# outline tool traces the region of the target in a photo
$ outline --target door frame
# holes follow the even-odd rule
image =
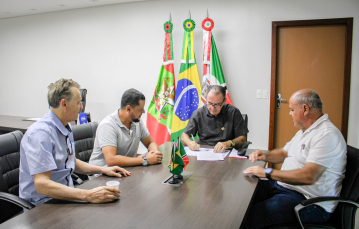
[[[349,109],[350,88],[351,70],[352,44],[353,22],[353,18],[339,18],[335,19],[325,19],[307,20],[285,21],[272,21],[272,28],[271,73],[270,103],[269,135],[268,148],[270,150],[272,150],[274,146],[274,138],[275,114],[277,94],[276,88],[277,78],[277,43],[278,29],[281,27],[306,26],[331,25],[346,25],[346,32],[344,72],[344,81],[342,119],[342,127],[341,132],[345,140],[347,140]]]

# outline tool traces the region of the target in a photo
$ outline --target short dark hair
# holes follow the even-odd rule
[[[207,95],[212,91],[216,94],[214,95],[222,94],[223,96],[223,100],[225,99],[226,91],[226,87],[225,87],[218,85],[212,85],[208,87],[206,94],[206,99],[207,97]]]
[[[145,100],[145,96],[139,91],[135,89],[131,88],[131,89],[126,90],[122,96],[121,103],[121,109],[123,109],[128,105],[130,105],[132,107],[138,106],[140,100]]]
[[[51,108],[58,108],[61,100],[64,99],[68,100],[68,101],[72,99],[75,95],[71,90],[71,87],[75,87],[79,89],[80,85],[76,82],[71,79],[63,79],[63,78],[53,83],[51,83],[48,87],[48,103]]]

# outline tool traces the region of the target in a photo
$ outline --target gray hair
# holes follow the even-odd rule
[[[297,105],[301,106],[305,104],[307,104],[308,105],[310,109],[317,110],[321,112],[322,112],[323,105],[318,93],[311,89],[306,89],[298,92],[295,96],[294,101]]]
[[[135,89],[131,88],[131,89],[126,90],[123,95],[121,101],[121,109],[123,109],[128,105],[129,105],[134,108],[135,107],[139,105],[139,101],[141,100],[145,100],[145,96],[139,91]]]
[[[223,99],[225,99],[226,91],[226,87],[225,87],[218,85],[213,85],[209,86],[206,92],[206,98],[208,94],[213,91],[215,95],[223,94],[221,95],[223,95]]]
[[[63,78],[53,83],[51,83],[48,87],[48,103],[51,108],[58,108],[61,100],[63,99],[70,100],[75,96],[71,91],[71,87],[75,87],[79,89],[80,85],[76,82],[71,79],[63,79]]]

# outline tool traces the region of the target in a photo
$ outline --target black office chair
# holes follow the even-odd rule
[[[347,148],[347,163],[345,177],[342,184],[342,188],[341,192],[340,197],[319,197],[306,200],[302,201],[302,203],[296,206],[294,210],[297,213],[303,206],[307,206],[318,203],[328,201],[334,201],[338,202],[338,206],[332,214],[328,222],[317,224],[311,223],[301,225],[299,217],[297,215],[298,223],[294,224],[284,224],[268,227],[268,229],[294,229],[307,228],[305,229],[314,228],[323,228],[354,229],[355,225],[355,221],[356,211],[359,206],[358,201],[359,203],[359,149],[353,147],[348,145]]]
[[[20,142],[22,138],[23,134],[22,132],[17,130],[6,134],[0,135],[0,214],[0,223],[1,223],[9,219],[22,212],[24,208],[29,210],[36,206],[24,200],[19,197],[19,175],[20,153]]]
[[[81,112],[85,112],[86,103],[87,89],[79,89],[81,96],[81,102],[83,106],[83,109],[80,110],[80,114]],[[89,122],[91,122],[91,118],[90,113],[86,113],[88,123]],[[77,125],[77,120],[75,121],[76,123]]]
[[[242,156],[246,154],[246,151],[250,143],[251,145],[252,143],[252,142],[247,140],[245,144],[239,147],[236,147],[236,148],[238,151],[238,155]],[[247,114],[242,114],[243,119],[245,123],[245,125],[248,129],[248,118]],[[245,136],[247,139],[247,134]]]
[[[75,125],[72,127],[75,144],[75,152],[76,158],[80,160],[88,163],[91,156],[93,150],[95,137],[98,124],[96,122],[92,122],[90,123],[79,125]],[[81,180],[80,182],[76,176],[73,176],[73,179],[77,185],[82,183],[81,181],[83,181],[88,180],[88,176],[83,174],[76,174]]]
[[[85,110],[86,105],[86,101],[87,89],[78,89],[80,90],[81,98],[81,102],[83,106],[83,109],[80,110],[80,112],[84,112]]]

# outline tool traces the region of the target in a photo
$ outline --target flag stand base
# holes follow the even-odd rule
[[[174,177],[173,175],[174,179],[181,180],[183,180],[183,176],[181,175],[174,175]]]
[[[173,180],[173,175],[172,175],[163,181],[162,184],[164,184],[174,186],[178,186],[182,185],[185,181],[186,180],[194,173],[189,171],[184,171],[181,176],[182,176],[182,179],[177,178],[176,180],[176,175],[174,180],[175,180],[179,183],[171,183],[171,180]]]
[[[181,182],[173,176],[168,180],[169,185],[170,184],[177,184]]]

